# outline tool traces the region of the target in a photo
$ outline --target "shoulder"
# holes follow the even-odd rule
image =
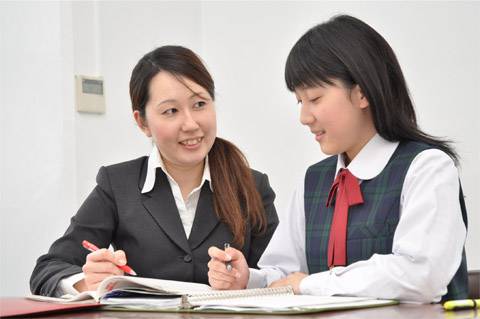
[[[426,150],[432,149],[436,149],[436,147],[423,142],[417,141],[400,141],[399,145],[392,156],[392,160],[403,161],[407,160],[408,162],[412,159],[417,155],[422,152]]]
[[[98,173],[97,178],[97,184],[105,180],[109,180],[111,182],[120,181],[130,181],[131,179],[138,180],[140,175],[143,170],[144,166],[147,165],[148,158],[147,156],[143,156],[136,159],[132,160],[101,167]]]
[[[133,170],[137,170],[142,167],[144,163],[148,160],[148,156],[143,156],[136,159],[131,160],[114,164],[103,167],[106,169],[111,173],[121,173],[128,172]]]
[[[423,196],[428,197],[427,193],[433,194],[429,197],[438,197],[439,193],[444,198],[450,198],[454,201],[458,200],[460,188],[459,172],[452,158],[440,149],[431,148],[418,153],[412,161],[405,176],[402,191],[402,196],[406,202],[410,197]]]
[[[271,194],[272,196],[276,196],[273,190],[270,185],[268,176],[264,173],[256,170],[254,169],[250,169],[255,182],[256,187],[262,197],[266,195],[267,194]]]
[[[434,170],[439,168],[457,170],[454,159],[445,152],[437,147],[426,143],[413,141],[409,141],[407,142],[401,142],[395,153],[392,157],[392,161],[402,165],[401,162],[406,163],[409,171],[418,168],[429,168]]]
[[[262,185],[266,184],[269,185],[268,177],[267,174],[264,173],[254,169],[250,169],[256,185],[258,190]]]
[[[327,168],[336,167],[337,163],[337,155],[333,155],[326,158],[308,167],[306,172],[321,170]]]
[[[448,154],[441,150],[436,148],[431,148],[420,151],[416,154],[411,163],[409,170],[410,171],[412,170],[420,172],[425,170],[430,171],[451,171],[458,178],[457,168],[454,161]]]
[[[330,174],[335,174],[337,163],[337,154],[326,158],[308,167],[304,175],[304,181],[311,180],[315,183],[326,178]]]

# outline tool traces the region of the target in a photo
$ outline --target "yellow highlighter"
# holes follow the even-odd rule
[[[445,310],[460,310],[465,309],[480,308],[480,299],[466,299],[464,300],[453,300],[445,302],[443,306]]]

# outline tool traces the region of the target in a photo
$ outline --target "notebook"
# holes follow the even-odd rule
[[[333,310],[384,306],[398,303],[392,300],[382,300],[359,297],[333,297],[302,295],[294,295],[292,287],[265,288],[238,290],[213,290],[210,286],[202,284],[138,277],[115,276],[104,279],[96,291],[85,292],[75,296],[66,296],[62,298],[55,298],[39,296],[30,296],[31,299],[65,303],[89,300],[97,302],[103,305],[102,309],[115,310],[158,311],[169,312],[206,312],[229,313],[280,313],[284,314],[309,313]]]
[[[181,299],[181,296],[197,295],[211,291],[215,291],[210,286],[203,284],[150,278],[123,276],[111,276],[103,280],[95,291],[86,291],[76,295],[65,295],[60,298],[33,295],[26,297],[34,300],[64,303],[84,301],[95,301],[103,304],[110,298],[115,298],[128,299],[141,297],[151,299],[155,297],[155,299]]]

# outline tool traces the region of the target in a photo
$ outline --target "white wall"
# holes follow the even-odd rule
[[[184,45],[197,51],[201,48],[200,9],[200,2],[141,2],[106,1],[97,3],[87,2],[73,2],[75,39],[84,39],[75,48],[75,73],[80,74],[89,74],[89,72],[104,76],[105,85],[106,113],[101,116],[76,112],[75,120],[76,126],[77,161],[76,171],[78,178],[77,183],[78,191],[77,204],[79,205],[95,185],[95,177],[100,166],[135,158],[149,153],[150,144],[134,123],[129,96],[129,79],[134,65],[146,53],[161,45],[172,44]],[[85,20],[98,27],[96,29],[84,28]]]
[[[61,4],[55,3],[0,2],[1,55],[0,62],[1,148],[0,191],[0,295],[21,295],[27,293],[29,278],[37,257],[48,249],[49,243],[62,234],[72,214],[76,209],[76,194],[74,110],[73,104],[71,11],[68,3]]]
[[[366,21],[384,35],[396,52],[415,100],[420,124],[425,131],[455,139],[462,161],[461,173],[470,217],[470,229],[480,230],[480,200],[473,181],[479,178],[480,148],[474,130],[479,124],[480,59],[480,3],[314,2],[85,2],[0,2],[0,103],[1,107],[0,128],[0,295],[22,295],[28,292],[28,279],[37,257],[46,252],[51,242],[65,230],[69,219],[94,185],[99,166],[134,158],[149,153],[150,145],[132,122],[128,92],[128,82],[132,67],[143,54],[157,46],[167,44],[186,45],[201,55],[216,80],[219,135],[234,141],[248,156],[251,166],[267,173],[277,194],[276,208],[283,212],[293,189],[308,165],[324,157],[307,129],[299,125],[297,108],[293,95],[286,90],[283,79],[284,62],[291,46],[311,26],[341,12],[352,14]],[[106,115],[78,114],[73,109],[73,77],[75,73],[105,76]],[[480,255],[474,244],[480,242],[480,232],[470,231],[467,243],[469,267],[480,269]]]

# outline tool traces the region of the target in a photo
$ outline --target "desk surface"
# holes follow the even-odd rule
[[[224,314],[199,314],[177,313],[134,312],[106,311],[94,311],[74,312],[47,316],[37,317],[35,318],[90,319],[104,319],[123,318],[148,319],[152,318],[179,319],[245,319],[255,319],[288,318],[296,319],[305,318],[321,318],[354,319],[379,319],[383,318],[394,319],[400,318],[431,319],[461,319],[480,318],[477,310],[465,310],[454,312],[445,312],[440,305],[424,305],[403,304],[399,305],[376,308],[352,310],[338,311],[304,315],[292,315],[288,316],[270,315],[246,315]]]

